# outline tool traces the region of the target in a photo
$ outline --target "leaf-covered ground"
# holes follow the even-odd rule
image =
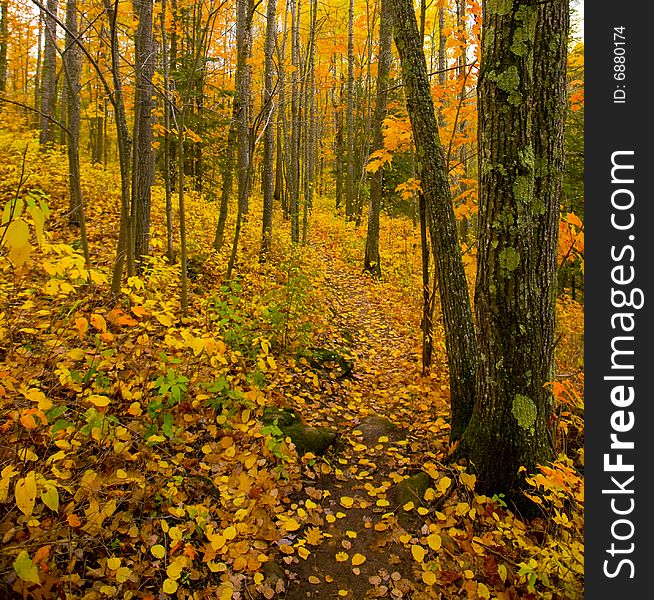
[[[259,224],[255,199],[251,221],[245,225],[236,281],[223,283],[228,250],[210,251],[217,206],[192,193],[189,199],[191,306],[188,318],[179,316],[179,269],[161,258],[165,239],[161,188],[154,188],[152,258],[143,275],[128,280],[118,301],[110,305],[108,290],[119,202],[116,174],[85,164],[83,172],[93,270],[85,271],[73,230],[65,224],[66,170],[61,154],[38,155],[33,141],[26,154],[27,181],[16,195],[26,137],[3,134],[0,143],[0,198],[4,205],[18,199],[42,198],[51,209],[40,245],[30,212],[16,213],[29,226],[32,252],[28,265],[13,271],[4,258],[0,283],[0,597],[57,598],[431,598],[581,598],[583,587],[583,442],[580,307],[567,299],[560,302],[557,396],[560,461],[532,477],[534,498],[543,515],[527,522],[511,512],[502,498],[475,495],[475,477],[449,460],[448,387],[442,332],[436,324],[434,367],[426,377],[420,374],[418,234],[409,220],[384,218],[381,234],[385,279],[379,283],[360,273],[364,232],[334,216],[330,198],[321,199],[312,217],[309,246],[291,248],[287,223],[278,220],[270,262],[261,266],[257,259]],[[282,407],[297,411],[306,426],[330,428],[338,437],[324,454],[299,453],[273,411]],[[418,483],[407,491],[406,480]]]

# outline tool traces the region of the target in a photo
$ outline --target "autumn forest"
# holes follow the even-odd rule
[[[583,12],[561,0],[0,0],[0,598],[47,599],[370,599],[579,599],[584,593],[583,135],[584,91]]]

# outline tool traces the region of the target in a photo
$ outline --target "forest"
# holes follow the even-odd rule
[[[584,124],[583,10],[563,0],[0,0],[0,598],[35,599],[371,599],[578,599],[584,596]]]

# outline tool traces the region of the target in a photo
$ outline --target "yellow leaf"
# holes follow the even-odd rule
[[[28,225],[23,219],[17,219],[10,222],[5,231],[4,242],[11,248],[17,248],[27,245],[29,238],[29,230]]]
[[[352,539],[357,538],[357,532],[351,530],[347,530],[346,532],[346,536]]]
[[[445,493],[451,484],[451,480],[449,477],[445,476],[439,480],[437,485],[438,489],[441,493]]]
[[[40,584],[40,580],[37,567],[31,560],[27,551],[23,550],[18,555],[13,564],[14,570],[20,579],[24,581],[33,583]]]
[[[162,559],[165,555],[166,552],[164,546],[160,544],[158,544],[151,547],[150,551],[154,557],[158,559]]]
[[[321,581],[318,577],[314,576],[309,576],[308,579],[309,583],[316,585],[320,584],[321,582]]]
[[[411,547],[411,552],[413,557],[417,562],[422,563],[426,553],[423,547],[419,545],[413,544]]]
[[[44,490],[41,492],[40,497],[44,504],[51,510],[58,513],[59,505],[59,494],[57,488],[53,484],[49,483],[44,483]]]
[[[340,552],[336,554],[335,558],[337,562],[345,562],[348,560],[349,556],[346,552]]]
[[[34,508],[36,497],[36,491],[37,489],[34,471],[30,471],[25,477],[18,480],[15,489],[15,497],[17,506],[27,517],[31,516]]]
[[[366,557],[363,555],[359,553],[355,553],[352,558],[352,564],[353,566],[357,566],[362,564],[366,561]]]
[[[78,332],[80,339],[84,338],[88,330],[89,325],[87,319],[83,317],[77,317],[75,320],[75,326]]]
[[[305,533],[306,539],[308,544],[315,546],[321,543],[323,537],[321,532],[318,527],[309,527]]]
[[[43,392],[36,388],[31,388],[25,395],[26,398],[33,402],[37,402],[37,407],[39,410],[46,411],[52,408],[53,404],[51,400],[47,398]]]
[[[157,313],[156,312],[155,317],[159,323],[166,327],[170,327],[172,326],[174,322],[173,318],[169,315],[164,313]]]
[[[485,584],[481,583],[477,583],[477,593],[478,597],[483,599],[487,599],[489,600],[491,596],[488,588]]]
[[[106,396],[100,395],[92,395],[87,398],[89,402],[91,402],[94,406],[99,407],[104,407],[108,406],[111,401],[111,399]]]
[[[293,518],[286,520],[283,524],[283,528],[288,532],[296,531],[300,528],[300,524],[294,519]]]
[[[434,533],[427,536],[426,540],[430,548],[435,551],[439,550],[441,546],[442,541],[440,535]]]
[[[348,595],[348,590],[340,589],[338,590],[338,594],[340,597],[344,597]]]
[[[172,579],[165,579],[163,585],[163,591],[168,594],[172,594],[176,592],[178,588],[178,584],[176,580]]]
[[[130,579],[131,573],[131,569],[127,567],[118,567],[116,574],[116,579],[118,583],[124,583]]]
[[[105,333],[107,329],[105,318],[98,314],[93,314],[90,318],[90,324],[96,329]]]
[[[437,580],[437,578],[434,572],[430,571],[423,571],[422,575],[422,579],[425,584],[430,586],[435,584]]]
[[[174,561],[167,567],[166,571],[166,575],[172,580],[177,580],[181,575],[181,573],[184,567],[183,567],[182,563],[178,561]]]
[[[116,570],[120,567],[121,563],[121,558],[117,557],[112,557],[108,559],[107,560],[107,567],[111,570]]]
[[[344,508],[348,508],[348,509],[352,507],[354,503],[354,499],[350,497],[345,496],[340,498],[340,503]]]
[[[459,477],[462,483],[472,491],[474,490],[475,485],[476,481],[476,477],[474,474],[460,473]]]
[[[411,500],[403,505],[403,510],[407,511],[411,511],[414,507],[415,506],[413,502]]]
[[[301,545],[298,549],[298,554],[301,558],[306,560],[311,553],[308,549],[302,546]]]
[[[32,246],[28,243],[24,245],[19,247],[12,247],[7,255],[7,256],[14,267],[19,268],[24,265],[27,261],[32,251]]]
[[[500,577],[503,583],[505,583],[508,575],[508,570],[506,566],[502,564],[497,566],[497,570]]]

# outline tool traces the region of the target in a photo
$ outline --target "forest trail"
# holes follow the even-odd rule
[[[449,409],[444,398],[445,368],[438,355],[431,378],[420,375],[419,330],[415,321],[415,309],[408,298],[399,301],[389,293],[387,284],[375,281],[360,271],[360,267],[343,260],[323,243],[319,254],[324,257],[326,295],[324,302],[329,315],[329,329],[322,334],[325,347],[338,348],[354,361],[352,372],[346,377],[321,381],[321,394],[315,394],[299,409],[309,424],[334,428],[339,434],[337,445],[325,456],[334,469],[326,468],[313,479],[305,482],[297,504],[311,507],[304,532],[307,553],[287,559],[290,578],[287,597],[291,599],[344,597],[358,599],[384,597],[405,598],[412,597],[420,577],[420,566],[410,553],[425,517],[406,511],[398,503],[394,486],[404,478],[418,471],[426,461],[432,460],[435,468],[446,451],[449,428],[444,419]]]

